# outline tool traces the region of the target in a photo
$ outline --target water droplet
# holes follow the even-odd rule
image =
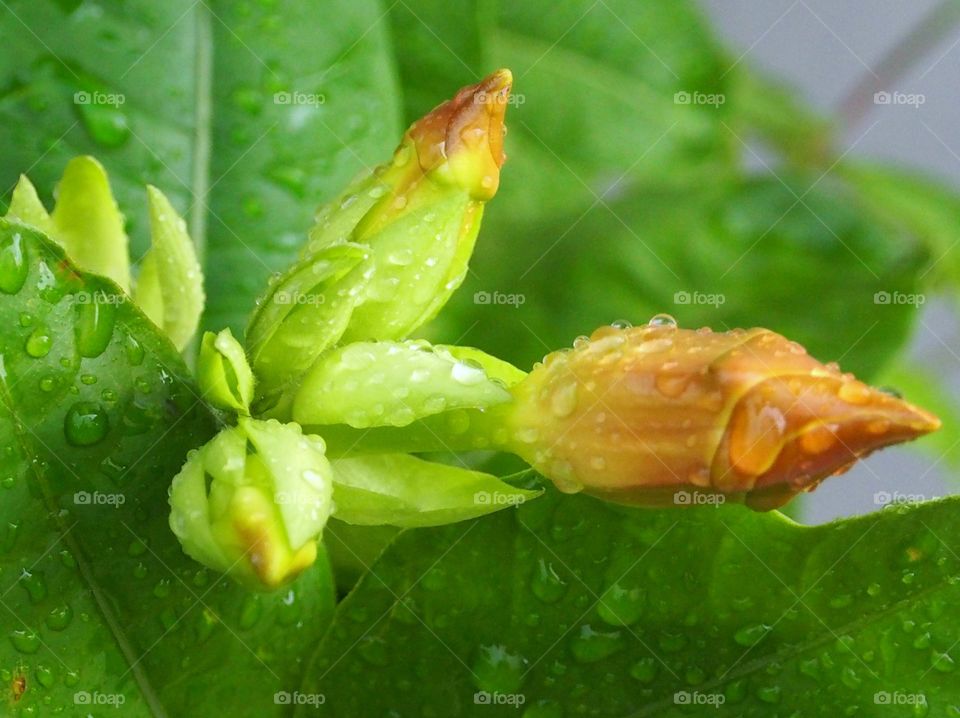
[[[37,633],[28,629],[17,629],[12,631],[9,635],[10,640],[15,649],[21,653],[32,654],[37,652],[41,645],[41,640]]]
[[[843,383],[838,390],[837,395],[839,399],[848,403],[856,405],[862,405],[869,401],[871,394],[870,388],[858,381],[854,380]]]
[[[25,255],[22,236],[20,232],[14,232],[0,241],[0,291],[9,294],[17,293],[22,287],[25,282],[28,271],[28,266]]]
[[[85,128],[93,140],[103,146],[112,148],[122,146],[128,139],[131,132],[126,114],[121,111],[118,104],[110,104],[98,102],[89,102],[84,104],[76,104],[75,106]],[[86,93],[90,97],[111,97],[106,92]]]
[[[452,367],[451,374],[453,380],[462,385],[469,386],[478,384],[482,382],[486,379],[486,374],[481,365],[474,361],[469,359],[465,359],[456,362]]]
[[[604,659],[622,649],[624,644],[620,631],[604,632],[597,632],[588,624],[584,624],[570,642],[570,650],[576,660],[582,663],[593,663]]]
[[[765,624],[756,624],[739,629],[734,635],[734,640],[740,645],[749,647],[755,645],[765,637],[772,628]]]
[[[77,295],[87,297],[89,301],[75,301],[76,312],[75,331],[77,349],[81,356],[91,358],[99,356],[107,347],[112,336],[117,312],[117,303],[108,300],[110,296],[97,291],[87,295]]]
[[[612,321],[610,326],[616,329],[623,330],[632,328],[632,323],[628,320],[622,319]]]
[[[955,662],[949,654],[935,651],[931,657],[931,664],[934,669],[940,672],[947,673],[955,671],[956,666]]]
[[[389,665],[390,661],[386,641],[378,636],[365,636],[358,645],[357,649],[359,654],[366,662],[378,667],[385,667]]]
[[[657,327],[666,327],[675,328],[679,325],[674,317],[665,313],[660,313],[653,316],[648,322],[648,326]]]
[[[65,630],[71,622],[73,617],[73,610],[69,605],[65,604],[52,609],[46,616],[45,621],[46,625],[52,630],[59,631]]]
[[[554,389],[550,402],[551,412],[558,418],[565,418],[573,414],[576,409],[578,400],[577,395],[578,388],[576,381],[571,381],[558,388]]]
[[[38,683],[45,688],[49,688],[52,687],[55,681],[55,676],[53,670],[48,666],[44,664],[38,664],[35,672],[36,678]]]
[[[657,674],[658,670],[658,662],[652,657],[647,657],[636,662],[630,669],[630,675],[635,679],[643,683],[649,683],[653,681]]]
[[[558,575],[551,564],[540,558],[535,569],[531,585],[532,591],[537,598],[546,603],[554,603],[562,598],[566,592],[567,586]]]
[[[109,428],[109,421],[106,412],[99,404],[92,402],[77,402],[67,412],[64,422],[64,431],[67,441],[75,446],[88,446],[96,444],[104,438]]]
[[[23,571],[19,580],[20,585],[27,591],[31,603],[36,604],[42,601],[47,595],[47,586],[42,574],[38,572]]]
[[[601,619],[608,624],[616,626],[626,626],[634,623],[640,618],[643,606],[643,593],[639,588],[627,589],[622,587],[619,583],[615,583],[604,592],[598,605],[598,612]]]
[[[124,350],[128,361],[134,366],[139,366],[143,361],[145,352],[138,340],[131,335],[127,335],[124,344]]]
[[[171,582],[169,578],[162,578],[155,586],[153,590],[154,596],[158,598],[165,598],[169,596],[171,591]]]
[[[520,655],[510,653],[504,645],[490,645],[481,647],[478,657],[472,667],[476,685],[481,690],[492,693],[511,694],[518,693],[522,685],[525,668],[527,661]]]
[[[47,327],[43,325],[38,325],[27,339],[25,345],[25,349],[28,355],[35,358],[41,358],[47,355],[52,345],[52,338]]]

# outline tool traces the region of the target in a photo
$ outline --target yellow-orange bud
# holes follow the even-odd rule
[[[583,490],[615,500],[650,505],[676,503],[676,495],[721,494],[763,511],[781,506],[799,492],[813,489],[824,478],[842,472],[875,449],[919,437],[940,427],[940,421],[928,412],[815,360],[798,344],[766,329],[737,330],[724,333],[680,329],[668,316],[638,328],[603,327],[571,349],[552,354],[513,390],[517,400],[511,416],[515,451],[565,491]]]

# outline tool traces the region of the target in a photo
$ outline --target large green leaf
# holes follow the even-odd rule
[[[508,702],[523,701],[527,717],[685,715],[757,716],[905,715],[903,702],[923,694],[931,715],[950,716],[960,704],[954,659],[959,638],[960,559],[956,553],[959,500],[893,508],[874,515],[818,527],[803,527],[776,513],[758,514],[733,506],[658,511],[618,507],[589,498],[554,495],[471,523],[402,533],[344,602],[310,669],[304,692],[325,694],[321,715],[515,716],[521,713]]]
[[[82,699],[124,701],[122,715],[218,716],[226,705],[243,704],[263,716],[281,712],[272,694],[297,687],[303,653],[317,641],[332,609],[332,586],[324,560],[284,592],[266,597],[252,595],[186,557],[168,527],[167,489],[188,451],[212,435],[214,424],[174,347],[125,297],[114,283],[74,270],[57,245],[27,227],[0,220],[0,455],[0,605],[4,617],[0,656],[3,715],[40,715],[50,706],[63,707],[65,716],[105,710],[103,706],[85,708]]]
[[[190,232],[206,257],[205,268],[209,287],[207,328],[230,326],[238,333],[270,273],[286,267],[304,240],[316,205],[336,193],[358,170],[383,158],[399,135],[398,109],[382,14],[375,0],[332,0],[321,5],[286,0],[279,3],[190,2],[186,0],[158,3],[141,0],[97,6],[73,2],[28,2],[12,0],[0,20],[5,49],[0,60],[0,119],[5,129],[0,139],[0,183],[11,188],[19,173],[28,171],[37,186],[49,192],[67,160],[76,154],[95,154],[107,166],[119,204],[127,210],[135,258],[143,255],[148,245],[144,184],[162,187],[178,211],[190,217]]]

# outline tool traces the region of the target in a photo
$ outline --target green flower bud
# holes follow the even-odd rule
[[[249,405],[253,398],[254,378],[245,356],[243,348],[233,336],[230,329],[224,329],[218,334],[206,332],[202,340],[197,369],[197,376],[203,397],[219,408],[243,414],[249,414]]]
[[[324,352],[338,343],[404,338],[436,314],[464,279],[481,221],[483,205],[496,193],[503,156],[503,118],[512,79],[509,71],[501,70],[475,85],[465,88],[409,128],[390,162],[358,180],[321,212],[299,262],[275,283],[251,321],[247,340],[263,396],[278,393],[298,378]],[[278,310],[280,300],[291,306]],[[345,267],[348,255],[355,263]]]
[[[170,493],[170,526],[188,555],[208,566],[225,573],[252,589],[274,589],[288,582],[312,564],[317,554],[317,541],[332,510],[332,471],[326,458],[324,442],[316,436],[303,435],[298,425],[241,418],[238,426],[224,429],[203,447],[191,453],[179,474],[174,478]]]

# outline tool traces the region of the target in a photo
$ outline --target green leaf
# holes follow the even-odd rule
[[[148,316],[163,329],[177,348],[182,350],[194,336],[204,307],[203,273],[199,265],[193,243],[186,230],[186,224],[160,190],[151,186],[147,188],[151,230],[151,248],[144,257],[135,296]]]
[[[928,247],[931,261],[923,276],[929,281],[935,279],[946,281],[955,290],[960,284],[960,252],[956,249],[957,234],[960,229],[960,197],[955,190],[936,181],[913,172],[863,163],[849,162],[838,168],[857,189],[871,210],[900,230],[911,234]]]
[[[291,411],[294,420],[304,424],[314,425],[343,423],[356,428],[383,426],[405,426],[419,419],[455,409],[481,409],[509,401],[511,396],[502,384],[488,376],[482,365],[471,358],[459,359],[445,346],[432,346],[422,341],[401,342],[356,342],[331,351],[314,365],[304,378],[297,391]]]
[[[370,525],[387,524],[402,527],[435,526],[469,519],[523,503],[538,496],[540,492],[516,488],[489,474],[423,460],[403,454],[388,454],[334,461],[334,517],[349,524]]]
[[[933,715],[947,715],[960,698],[956,672],[960,562],[954,550],[959,499],[892,508],[873,515],[817,527],[802,527],[778,514],[757,514],[732,506],[656,511],[618,507],[589,498],[551,495],[518,508],[465,524],[405,532],[393,543],[341,605],[332,629],[318,650],[302,690],[326,695],[320,711],[300,709],[295,715],[378,715],[390,712],[469,716],[515,715],[517,701],[531,714],[552,716],[582,711],[603,715],[688,715],[685,700],[710,708],[723,701],[719,715],[762,716],[839,714],[852,705],[869,715],[887,715],[876,694],[924,695]],[[417,678],[429,669],[428,684]]]
[[[186,557],[167,525],[169,483],[188,451],[211,436],[215,426],[174,347],[109,280],[80,272],[68,263],[61,248],[27,226],[0,221],[0,375],[0,573],[5,617],[0,645],[4,715],[37,715],[59,705],[72,714],[77,692],[123,698],[122,715],[214,715],[235,701],[260,715],[282,715],[272,693],[297,687],[303,653],[317,642],[333,607],[332,582],[323,558],[284,593],[256,598]],[[16,676],[24,678],[26,689],[15,703],[9,692]],[[279,642],[276,634],[295,624],[298,630]]]
[[[94,153],[112,173],[116,196],[128,215],[134,257],[142,256],[148,246],[144,185],[161,186],[187,221],[212,288],[203,326],[214,331],[229,325],[238,337],[270,272],[283,270],[295,256],[312,221],[314,207],[337,192],[352,176],[389,152],[400,133],[397,93],[382,8],[375,0],[330,0],[321,13],[310,3],[253,3],[132,0],[122,5],[107,4],[93,13],[75,3],[20,3],[0,20],[6,44],[0,63],[0,87],[9,89],[0,100],[0,120],[6,129],[0,138],[0,178],[8,188],[27,167],[36,185],[49,191],[70,157]]]

